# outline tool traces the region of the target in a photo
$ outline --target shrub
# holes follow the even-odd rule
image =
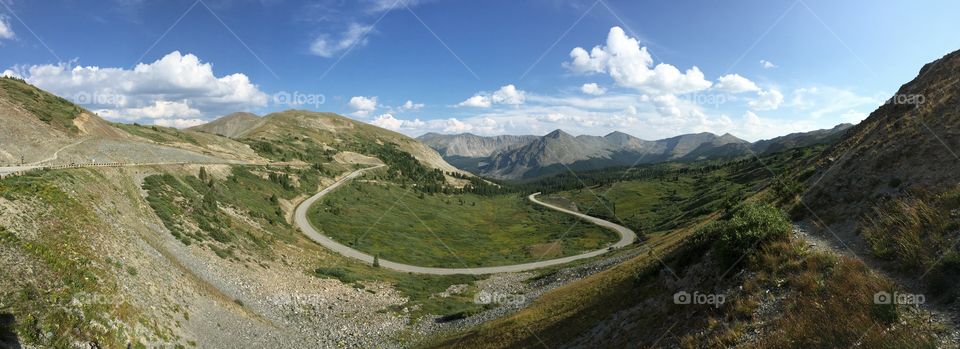
[[[698,233],[705,240],[711,242],[722,258],[732,261],[738,260],[743,256],[753,253],[762,243],[787,238],[791,229],[791,224],[784,212],[773,205],[746,204],[736,210],[729,219],[712,223]]]

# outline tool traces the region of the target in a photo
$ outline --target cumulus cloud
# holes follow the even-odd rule
[[[758,92],[757,98],[749,101],[748,106],[753,110],[764,111],[771,110],[775,110],[779,108],[784,99],[784,95],[776,89],[772,89],[768,90],[762,90]]]
[[[407,100],[404,104],[400,106],[401,111],[402,110],[417,110],[422,108],[425,107],[425,104],[419,103],[415,103],[411,100]]]
[[[719,91],[731,93],[739,93],[759,91],[760,89],[754,82],[744,77],[737,74],[729,74],[720,77],[714,88]]]
[[[207,122],[200,119],[158,119],[154,121],[155,125],[167,127],[182,128],[186,128],[201,125]]]
[[[349,107],[355,110],[366,111],[371,111],[376,109],[378,97],[374,96],[372,97],[360,96],[353,96],[349,101]]]
[[[217,77],[211,64],[202,62],[197,56],[175,51],[152,63],[141,63],[132,69],[116,68],[103,68],[95,66],[75,66],[71,63],[66,63],[15,67],[11,74],[21,76],[30,83],[96,111],[109,118],[130,121],[134,120],[179,117],[194,118],[216,116],[240,110],[248,110],[267,106],[268,96],[252,83],[246,75],[240,73]]]
[[[596,83],[587,83],[582,85],[580,89],[582,93],[590,95],[598,96],[604,94],[608,91]]]
[[[8,69],[5,69],[0,76],[5,77],[22,78],[21,76],[12,70]]]
[[[401,118],[389,113],[385,113],[378,116],[369,122],[373,125],[399,132],[412,136],[418,136],[428,132],[457,133],[471,132],[488,135],[501,134],[507,132],[500,121],[493,118],[480,116],[463,119],[455,118],[424,120],[415,118],[411,119]]]
[[[760,60],[760,64],[762,68],[766,69],[770,69],[777,68],[778,66],[772,62],[771,62],[767,60]]]
[[[525,91],[518,90],[514,85],[510,84],[502,87],[497,91],[493,94],[491,99],[493,103],[498,104],[516,105],[523,104],[526,98],[526,94]]]
[[[467,107],[484,108],[488,108],[492,106],[492,102],[490,97],[481,95],[475,95],[460,103],[456,105],[459,107]]]
[[[341,34],[339,38],[332,38],[330,34],[324,34],[314,39],[310,47],[310,52],[321,57],[329,58],[334,56],[353,47],[366,45],[368,41],[368,36],[373,30],[373,26],[356,23],[351,23],[347,29]]]
[[[355,96],[350,99],[348,103],[348,107],[354,111],[352,115],[360,117],[365,117],[375,110],[376,110],[377,106],[377,96],[370,97],[362,96]]]
[[[99,114],[109,118],[114,118],[121,119],[126,115],[135,115],[141,118],[156,119],[179,118],[194,118],[203,116],[201,111],[190,107],[188,102],[185,100],[180,102],[170,101],[155,101],[153,105],[143,107],[126,109],[121,112],[116,110],[106,109],[99,111]]]
[[[5,39],[10,40],[15,38],[16,36],[10,24],[9,17],[5,15],[0,15],[0,39]]]
[[[514,105],[514,106],[522,104],[526,101],[526,92],[518,89],[515,85],[510,84],[503,86],[492,94],[484,93],[479,93],[456,105],[461,107],[489,108],[495,104],[510,105]]]
[[[620,27],[612,27],[609,32],[605,46],[596,46],[589,52],[581,47],[574,48],[570,53],[571,60],[563,65],[573,72],[584,74],[608,73],[618,85],[650,93],[669,94],[680,94],[700,91],[710,88],[712,84],[697,67],[693,67],[684,72],[669,64],[661,63],[654,66],[652,57],[646,47],[641,47],[637,39],[628,37]]]

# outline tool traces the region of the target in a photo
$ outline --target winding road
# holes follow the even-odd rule
[[[380,259],[379,263],[381,267],[403,272],[440,275],[467,274],[476,275],[527,271],[567,263],[578,260],[595,257],[610,252],[609,247],[581,254],[560,258],[520,264],[501,266],[470,268],[446,268],[424,267],[394,262]],[[313,204],[342,185],[362,175],[367,171],[384,167],[380,165],[355,171],[340,179],[330,186],[304,201],[297,207],[294,217],[295,223],[307,237],[329,249],[348,257],[372,264],[374,260],[373,256],[344,245],[319,232],[310,222],[308,218],[308,213]],[[572,215],[595,224],[615,231],[621,236],[621,240],[610,246],[617,248],[628,246],[636,240],[636,234],[629,228],[604,220],[542,202],[535,197],[541,193],[534,193],[527,198],[535,203],[553,210]]]

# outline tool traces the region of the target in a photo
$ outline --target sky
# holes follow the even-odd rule
[[[0,0],[0,70],[79,104],[109,120],[178,127],[193,126],[239,110],[263,115],[292,108],[333,112],[413,136],[427,133],[544,134],[559,128],[573,134],[602,135],[619,130],[648,140],[696,132],[730,133],[751,141],[861,121],[917,74],[922,65],[960,48],[960,2],[945,0],[917,1],[868,1],[788,0],[747,1],[495,0],[316,0],[99,0]]]

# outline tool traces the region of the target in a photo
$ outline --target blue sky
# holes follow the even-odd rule
[[[185,127],[235,111],[265,113],[292,108],[335,112],[415,136],[427,132],[493,134],[544,134],[558,127],[574,134],[604,134],[618,129],[649,140],[691,132],[731,133],[751,140],[859,121],[916,75],[922,65],[960,48],[960,3],[953,1],[876,1],[866,2],[806,0],[717,2],[709,1],[531,0],[527,1],[405,0],[314,1],[266,0],[107,0],[101,1],[55,0],[42,1],[0,0],[0,71],[23,78],[113,120]]]

